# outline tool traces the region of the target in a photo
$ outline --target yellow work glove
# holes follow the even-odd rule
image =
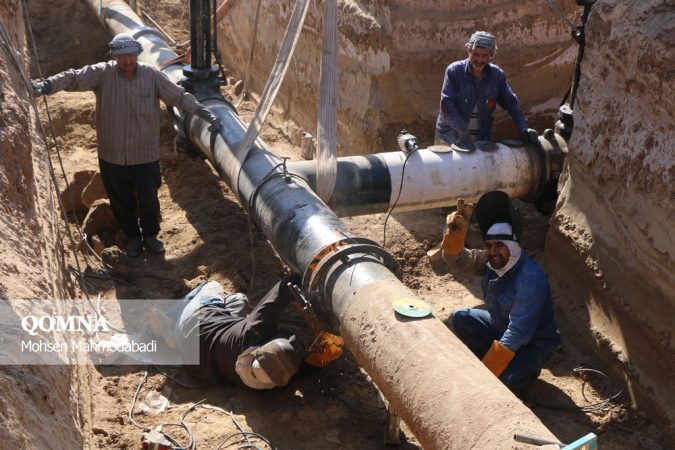
[[[500,343],[501,342],[495,340],[488,351],[484,356],[482,360],[483,364],[497,377],[499,377],[509,364],[515,355],[515,353]]]
[[[470,218],[473,213],[475,206],[473,203],[466,204],[464,200],[460,198],[457,202],[457,210],[446,217],[446,223],[441,248],[449,255],[458,255],[464,248],[464,244]]]
[[[343,338],[324,331],[319,334],[319,335],[310,349],[310,353],[305,360],[305,362],[311,365],[322,368],[326,366],[330,362],[338,358],[342,355],[342,350],[344,343]]]

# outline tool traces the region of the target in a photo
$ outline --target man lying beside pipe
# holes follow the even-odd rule
[[[480,229],[486,249],[465,249],[464,244],[468,223],[474,209],[474,204],[466,204],[461,198],[458,202],[457,211],[447,216],[442,244],[442,259],[450,266],[464,272],[483,275],[482,290],[487,310],[471,308],[459,310],[453,313],[451,319],[452,330],[473,353],[511,390],[519,390],[539,376],[541,369],[561,343],[560,335],[557,327],[548,279],[544,269],[521,250],[522,227],[519,213],[505,192],[493,191],[482,196],[475,208]]]
[[[186,344],[197,336],[199,343],[199,366],[188,366],[194,369],[195,375],[213,384],[231,384],[244,385],[254,389],[269,389],[286,385],[301,366],[303,360],[312,365],[322,367],[341,355],[342,339],[325,332],[319,333],[309,350],[294,336],[286,337],[278,329],[278,319],[281,312],[293,298],[292,286],[298,286],[300,276],[290,275],[275,284],[247,315],[248,299],[243,293],[227,294],[219,283],[211,280],[203,283],[166,311],[153,308],[148,318],[149,325],[155,335],[163,339],[167,346],[180,351],[185,357],[187,352],[194,351]]]

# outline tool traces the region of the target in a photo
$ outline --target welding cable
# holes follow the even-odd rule
[[[250,72],[250,67],[254,53],[256,45],[258,33],[259,13],[260,12],[261,0],[258,0],[257,3],[255,16],[251,44],[249,48],[249,53],[247,58],[247,62],[245,74],[242,87],[242,91],[239,98],[236,103],[237,109],[240,105],[248,95],[248,88]]]
[[[49,148],[46,135],[40,121],[38,120],[39,130],[47,147],[46,157],[50,175],[50,179],[54,188],[59,206],[63,214],[67,235],[71,243],[73,250],[73,255],[77,268],[76,270],[70,266],[68,267],[77,273],[82,291],[89,305],[93,309],[97,320],[100,316],[100,311],[93,305],[90,297],[88,291],[91,286],[86,282],[77,253],[75,241],[69,226],[66,216],[62,193],[57,182],[54,168],[49,153]],[[0,34],[2,38],[3,47],[9,56],[20,76],[31,100],[31,104],[37,117],[39,117],[39,111],[29,82],[27,78],[24,74],[21,65],[16,56],[18,52],[12,48],[7,32],[0,22]],[[69,189],[67,178],[60,155],[60,150],[55,136],[47,103],[45,97],[45,106],[47,110],[50,127],[55,147],[64,177],[66,184],[66,189]],[[26,15],[27,26],[31,36],[34,51],[37,59],[37,52],[25,2],[23,2],[24,12]],[[83,235],[76,217],[75,218],[75,224],[81,236]],[[62,247],[64,247],[62,239],[58,239]],[[39,61],[36,61],[36,62],[40,71]],[[88,248],[95,254],[91,248],[87,243]],[[59,231],[57,226],[57,235],[60,235]]]
[[[629,380],[628,374],[625,372],[625,382],[624,386],[612,395],[594,403],[581,406],[575,405],[571,406],[555,405],[548,404],[527,400],[523,400],[527,403],[534,406],[555,410],[568,411],[597,412],[609,405],[612,401],[616,399],[624,392],[627,387]],[[587,372],[599,375],[609,382],[609,377],[604,373],[598,370],[584,367],[578,367],[573,369],[573,374],[579,374]],[[587,381],[582,378],[582,395],[587,402],[585,391]]]
[[[626,375],[625,384],[621,389],[611,396],[592,404],[583,406],[582,409],[587,412],[591,412],[600,410],[609,404],[613,400],[619,397],[625,390],[628,384],[629,379],[627,374]],[[604,373],[598,370],[589,368],[579,367],[573,369],[573,372],[579,374],[586,372],[602,376],[608,383],[610,381],[609,377]],[[582,394],[584,399],[588,401],[586,398],[585,389],[587,382],[586,380],[582,378],[583,382],[582,387]]]
[[[180,422],[182,423],[162,423],[156,428],[163,427],[172,426],[184,428],[190,438],[190,443],[187,447],[180,444],[177,440],[167,433],[158,429],[155,429],[176,446],[173,450],[195,450],[195,445],[194,436],[192,430],[184,421],[184,416],[196,406],[205,400],[202,400],[188,409],[188,410],[181,415]],[[128,413],[128,419],[133,425],[145,432],[151,431],[151,428],[139,424],[133,417],[133,412],[140,392],[148,377],[148,371],[145,370],[141,379],[132,398],[132,401]]]
[[[0,34],[2,37],[3,47],[13,63],[21,78],[31,100],[31,104],[37,117],[39,117],[39,111],[33,95],[30,83],[24,73],[21,65],[17,57],[18,52],[12,48],[8,33],[0,21]],[[54,169],[49,153],[49,148],[46,136],[38,119],[39,128],[46,146],[47,147],[46,158],[50,174],[50,179],[56,191],[56,197],[64,217],[66,231],[72,246],[76,248],[75,240],[72,235],[65,213],[65,209],[61,192],[58,186]],[[30,23],[28,19],[26,7],[24,1],[24,9],[26,13],[28,28],[32,35],[32,31],[30,27]],[[80,268],[79,258],[75,255],[76,265]],[[84,279],[79,280],[84,289]]]
[[[195,383],[188,383],[183,381],[163,370],[162,370],[160,366],[155,365],[151,366],[159,373],[180,386],[189,389],[194,389],[205,388],[209,386],[208,383],[203,383],[199,384]]]
[[[81,267],[79,258],[77,254],[77,247],[68,222],[62,193],[57,183],[54,167],[51,160],[48,143],[48,139],[40,121],[38,119],[38,128],[46,145],[47,151],[46,157],[50,173],[50,177],[55,191],[57,200],[62,212],[65,224],[66,233],[71,243],[80,283],[82,290],[87,301],[97,318],[101,316],[99,309],[93,305],[87,289],[89,285],[85,280],[84,273]],[[56,138],[49,106],[46,96],[43,96],[51,136],[54,147],[66,186],[66,190],[69,190],[70,186],[61,155],[60,147]],[[39,57],[36,46],[35,39],[26,2],[23,0],[22,4],[27,26],[31,40],[31,44],[39,76],[43,78]],[[39,117],[39,112],[35,98],[29,81],[23,72],[20,65],[16,59],[15,55],[11,55],[28,93],[33,108],[37,117]],[[100,258],[89,244],[86,237],[81,228],[76,216],[74,216],[74,222],[77,230],[81,238],[85,240],[86,248],[103,263],[102,259]],[[89,262],[86,251],[84,254],[85,261],[89,266]],[[6,32],[2,26],[3,36],[6,36]]]
[[[269,181],[277,177],[286,177],[298,179],[304,181],[308,186],[309,184],[308,180],[301,176],[287,171],[286,166],[286,160],[289,158],[284,158],[283,161],[277,164],[264,175],[261,179],[254,187],[247,203],[247,218],[249,237],[249,250],[251,261],[251,269],[249,281],[249,286],[247,290],[247,295],[249,295],[252,291],[254,284],[256,265],[255,258],[255,254],[253,250],[254,245],[253,222],[251,211],[252,210],[259,191],[262,186]],[[283,172],[276,172],[279,167],[283,167]],[[239,192],[239,185],[237,185],[237,192]],[[239,177],[236,183],[239,183]]]
[[[72,271],[86,278],[98,279],[116,282],[127,286],[132,287],[141,293],[146,299],[150,299],[149,295],[142,289],[134,284],[120,278],[110,276],[109,274],[103,275],[88,274],[80,272],[79,270],[72,267],[73,266],[68,266],[68,270]]]
[[[386,233],[387,223],[389,218],[397,204],[400,198],[402,191],[404,180],[405,171],[406,165],[408,161],[412,154],[417,152],[418,148],[414,148],[413,150],[408,153],[405,159],[402,167],[401,180],[397,197],[391,208],[388,211],[384,222],[383,229],[383,242],[382,247],[386,250]]]
[[[148,371],[146,370],[143,375],[140,381],[132,398],[132,401],[128,413],[128,418],[131,423],[144,431],[150,431],[150,429],[139,424],[133,417],[133,411],[140,391],[147,379]]]
[[[243,438],[247,439],[251,437],[255,438],[265,443],[269,448],[274,449],[268,439],[263,436],[257,433],[253,432],[236,432],[227,436],[227,437],[215,450],[221,450],[232,446],[238,443],[234,442],[227,444],[228,441],[235,437],[240,436]],[[241,445],[237,447],[237,450],[249,449],[262,450],[262,448],[252,443],[248,443],[245,445]]]
[[[50,110],[46,95],[42,95],[45,106],[45,110],[49,126],[50,134],[61,170],[66,186],[66,190],[70,190],[70,184],[63,163],[60,147],[57,141]],[[39,55],[37,50],[35,37],[33,32],[26,0],[22,0],[22,4],[28,31],[30,36],[32,51],[35,58],[36,66],[40,79],[44,79],[43,73],[41,68]],[[73,246],[73,252],[76,253],[75,241],[71,233],[67,218],[67,214],[63,202],[62,195],[55,178],[55,174],[52,175],[54,185],[59,199],[59,204],[62,209],[67,231]],[[37,117],[39,117],[39,113],[36,100],[34,97],[30,83],[26,76],[20,71],[33,105]],[[38,119],[39,126],[39,130],[43,137],[45,144],[48,140],[41,123]],[[76,216],[74,216],[74,222],[79,235],[83,236],[81,228]],[[50,169],[50,172],[54,172],[53,166],[48,151],[47,155]],[[79,270],[79,261],[75,253],[75,257]]]
[[[249,254],[251,262],[249,284],[246,294],[247,296],[251,294],[254,284],[255,277],[256,263],[254,248],[253,220],[250,213],[252,206],[254,196],[256,195],[259,188],[276,169],[283,165],[283,162],[274,166],[262,179],[254,188],[248,203],[247,220],[249,240]],[[236,188],[238,193],[240,189],[239,185],[240,177],[237,177],[237,184]]]
[[[230,447],[238,443],[236,442],[226,443],[231,439],[240,436],[247,441],[245,445],[240,445],[236,450],[249,449],[264,450],[261,448],[248,441],[249,438],[255,438],[263,442],[270,448],[274,448],[270,442],[266,437],[260,434],[256,433],[252,431],[238,431],[240,432],[233,433],[227,436],[224,441],[215,449],[219,450]],[[241,443],[241,440],[238,442]]]

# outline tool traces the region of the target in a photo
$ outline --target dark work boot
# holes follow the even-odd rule
[[[134,236],[129,238],[128,237],[128,241],[126,251],[128,257],[134,258],[139,256],[141,252],[142,248],[142,240],[140,236]]]
[[[151,253],[155,253],[155,254],[164,252],[165,248],[163,242],[155,236],[145,236],[143,239],[143,243],[146,249]]]

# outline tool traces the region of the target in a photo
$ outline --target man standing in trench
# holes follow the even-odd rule
[[[498,104],[509,113],[524,139],[535,144],[538,138],[536,130],[530,128],[517,97],[507,82],[504,70],[491,63],[497,52],[496,40],[493,35],[484,31],[476,31],[465,45],[467,47],[468,59],[454,62],[447,67],[441,92],[440,109],[436,123],[435,141],[437,145],[454,145],[459,150],[472,151],[476,141],[491,141],[492,116]]]
[[[462,199],[458,201],[457,211],[449,215],[441,246],[443,260],[450,266],[466,273],[483,274],[482,289],[487,310],[471,308],[459,310],[453,313],[451,318],[452,330],[473,353],[511,390],[519,390],[539,376],[541,369],[561,343],[557,327],[548,279],[543,268],[523,252],[519,242],[522,236],[522,228],[519,214],[506,193],[495,190],[482,196],[475,209],[485,246],[484,250],[463,248],[469,220],[474,208],[473,204],[466,205]]]
[[[209,131],[215,132],[219,130],[219,121],[214,115],[181,87],[172,82],[157,68],[138,62],[138,56],[142,50],[142,45],[129,34],[121,33],[113,38],[109,45],[110,52],[115,60],[64,71],[40,82],[31,81],[35,95],[51,94],[61,91],[94,91],[96,96],[96,118],[97,140],[100,173],[114,214],[128,239],[127,254],[131,257],[138,257],[143,247],[151,253],[162,253],[165,245],[157,237],[160,227],[160,207],[157,193],[161,184],[159,132],[160,128],[160,99],[166,104],[194,114],[210,123]]]

